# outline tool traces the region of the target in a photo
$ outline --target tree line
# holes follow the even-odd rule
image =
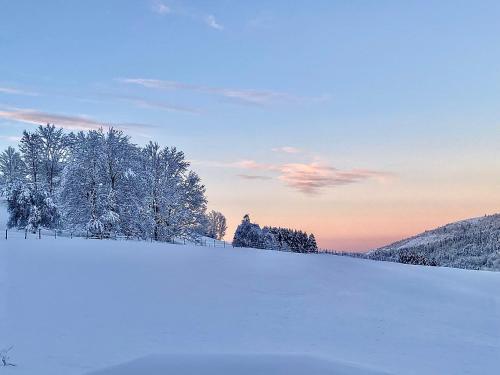
[[[284,228],[265,226],[262,228],[257,224],[251,222],[248,214],[244,216],[240,225],[238,226],[234,235],[233,246],[238,247],[248,247],[305,253],[317,253],[318,249],[314,234],[309,235],[303,231]]]
[[[208,235],[219,239],[224,236],[226,228],[225,216],[215,211],[206,214],[207,200],[205,194],[205,188],[197,174],[191,170],[183,152],[174,147],[161,147],[157,142],[149,142],[144,148],[131,143],[129,136],[114,128],[66,133],[53,125],[40,126],[33,132],[24,131],[17,150],[10,146],[0,156],[0,171],[1,193],[6,197],[9,214],[8,226],[34,231],[40,228],[67,229],[73,232],[103,238],[119,235],[162,241],[169,241],[175,238],[194,239],[201,235]]]

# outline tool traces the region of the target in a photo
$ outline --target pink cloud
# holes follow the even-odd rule
[[[62,128],[84,130],[98,129],[107,126],[107,124],[85,116],[48,113],[30,109],[24,109],[16,108],[14,109],[0,109],[0,117],[7,120],[37,125],[41,125],[49,123],[54,124]],[[119,127],[125,129],[130,129],[148,127],[148,125],[134,124],[115,124]]]
[[[302,193],[312,195],[320,193],[323,189],[339,186],[358,183],[371,179],[375,179],[380,182],[384,182],[395,176],[392,173],[367,169],[361,169],[341,170],[331,166],[317,162],[305,163],[296,163],[276,164],[260,163],[254,160],[242,160],[235,162],[208,162],[210,161],[198,162],[197,164],[214,167],[231,168],[268,172],[288,186]],[[259,180],[268,180],[274,177],[263,175],[239,174],[240,178]]]
[[[284,164],[280,169],[281,173],[278,178],[289,186],[302,192],[308,194],[317,194],[321,189],[343,185],[357,183],[375,177],[380,179],[390,177],[391,173],[364,169],[356,169],[345,171],[339,170],[333,167],[316,163],[302,164],[300,163]]]

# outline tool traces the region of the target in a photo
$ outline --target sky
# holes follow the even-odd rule
[[[223,212],[229,221],[228,240],[246,212],[258,224],[291,227],[315,233],[321,248],[363,251],[460,219],[500,212],[500,2],[496,1],[200,1],[139,0],[135,1],[0,1],[0,150],[17,143],[22,131],[48,122],[72,130],[113,126],[125,130],[138,145],[152,141],[182,149],[207,188],[208,207]]]

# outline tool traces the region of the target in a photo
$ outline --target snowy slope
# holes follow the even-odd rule
[[[367,256],[372,259],[381,260],[398,261],[401,254],[418,254],[438,265],[463,268],[478,269],[500,270],[500,214],[459,221],[415,236],[372,251]]]
[[[323,365],[336,374],[344,367],[346,374],[369,374],[377,371],[394,374],[497,374],[500,348],[500,273],[414,266],[324,255],[310,255],[248,249],[214,248],[116,241],[58,238],[28,239],[18,238],[0,241],[0,347],[14,346],[10,360],[19,365],[14,368],[0,368],[1,374],[78,375],[99,371],[103,374],[145,374],[155,365],[161,371],[177,365],[181,354],[200,364],[200,355],[217,354],[221,360],[202,359],[215,366],[230,366],[239,355],[251,356],[240,365],[261,364],[262,374],[268,374],[269,365],[280,367],[285,363],[280,356],[289,354],[301,366]],[[270,363],[261,360],[270,355]]]

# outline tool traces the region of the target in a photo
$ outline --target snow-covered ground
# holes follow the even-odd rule
[[[14,346],[9,356],[16,367],[0,367],[0,374],[37,375],[240,374],[455,374],[497,374],[499,370],[500,346],[500,273],[414,266],[325,255],[310,255],[248,249],[213,248],[127,241],[93,240],[45,237],[40,240],[13,236],[10,240],[0,239],[0,347]]]

